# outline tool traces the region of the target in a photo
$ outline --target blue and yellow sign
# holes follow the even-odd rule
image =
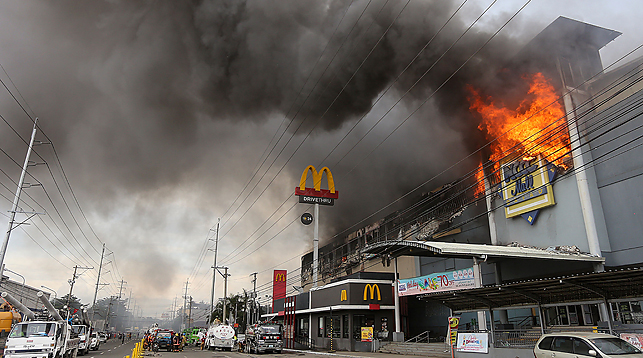
[[[502,184],[500,193],[505,202],[505,213],[507,218],[514,217],[520,215],[532,225],[535,221],[540,209],[550,206],[555,205],[553,189],[551,182],[554,180],[556,173],[556,166],[539,157],[537,158],[528,158],[508,163],[502,166],[501,174]]]

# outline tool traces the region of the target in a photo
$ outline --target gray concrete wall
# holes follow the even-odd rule
[[[609,123],[609,125],[593,133],[588,133],[593,158],[596,158],[594,170],[596,174],[597,185],[603,206],[606,224],[609,235],[611,252],[605,252],[607,266],[613,266],[641,264],[643,260],[643,245],[642,241],[643,221],[643,147],[635,147],[641,144],[643,140],[636,138],[643,135],[643,129],[637,128],[643,124],[643,109],[636,108],[630,111],[629,107],[643,100],[643,91],[640,90],[629,97],[601,112],[588,122],[589,127]],[[621,148],[616,148],[630,141],[634,142]]]
[[[574,176],[557,179],[553,184],[554,197],[556,205],[541,209],[534,224],[530,225],[526,220],[521,217],[506,218],[503,205],[504,201],[498,197],[494,202],[496,217],[497,236],[499,245],[506,245],[513,242],[543,248],[560,245],[574,245],[584,252],[590,252],[585,231],[577,185]]]

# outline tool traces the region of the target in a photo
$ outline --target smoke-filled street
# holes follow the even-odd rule
[[[7,358],[23,358],[25,348],[52,358],[122,354],[123,346],[92,352],[90,345],[104,336],[137,336],[151,346],[201,342],[217,351],[178,354],[236,356],[227,350],[239,334],[250,351],[269,352],[289,349],[412,355],[446,353],[433,345],[447,344],[452,354],[531,357],[539,339],[555,327],[609,334],[642,344],[643,294],[637,273],[642,264],[643,106],[643,8],[636,0],[403,0],[174,0],[0,1],[0,220],[7,226],[0,248],[0,340],[7,340]]]

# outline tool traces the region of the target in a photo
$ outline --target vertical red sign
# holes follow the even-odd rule
[[[273,300],[273,313],[274,311],[274,301],[278,299],[286,297],[286,288],[287,274],[287,270],[273,270],[273,295],[272,293]]]

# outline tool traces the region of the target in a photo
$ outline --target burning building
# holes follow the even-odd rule
[[[308,302],[317,302],[315,307],[297,302],[295,335],[316,341],[316,346],[328,346],[330,336],[325,323],[336,314],[334,336],[342,349],[361,350],[358,332],[361,324],[370,326],[385,340],[407,338],[428,331],[431,338],[441,342],[447,334],[447,316],[460,311],[460,329],[483,331],[506,330],[543,332],[552,326],[607,327],[611,330],[643,322],[641,280],[620,278],[624,290],[612,295],[595,296],[598,284],[567,284],[569,277],[580,274],[604,275],[615,270],[642,266],[640,236],[643,226],[643,202],[639,188],[643,183],[642,120],[643,58],[604,70],[598,51],[621,34],[615,31],[560,17],[529,42],[497,76],[507,85],[501,89],[468,87],[470,114],[479,120],[478,129],[487,141],[476,153],[477,163],[467,175],[420,196],[413,205],[336,239],[319,249],[318,288],[312,288],[313,252],[302,256],[301,281]],[[373,292],[367,297],[367,287],[393,287],[400,304],[375,304]],[[546,281],[552,276],[551,286],[539,286],[538,290],[556,292],[548,295],[506,286],[520,282]],[[494,294],[476,292],[493,286]],[[351,292],[363,289],[365,293],[351,296]],[[491,344],[498,336],[491,334]],[[335,300],[334,294],[344,290]]]

